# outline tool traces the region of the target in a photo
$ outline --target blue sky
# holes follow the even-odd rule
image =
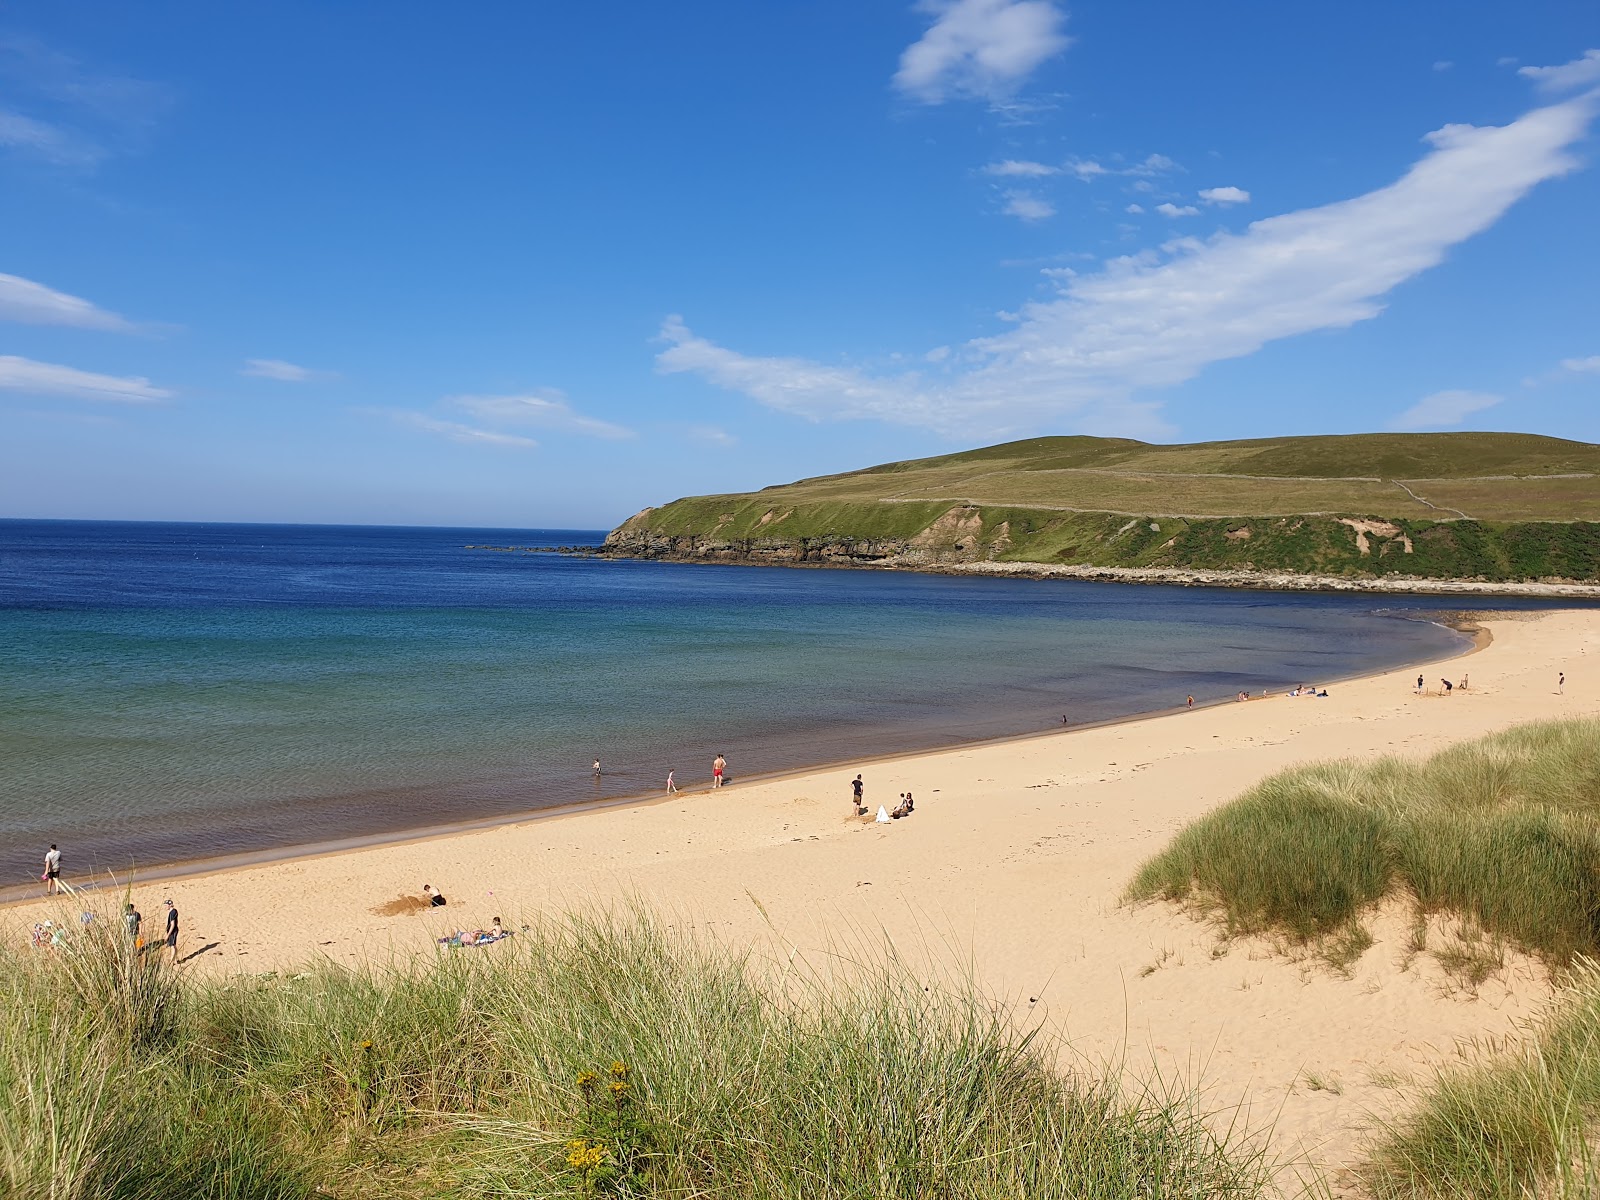
[[[1050,0],[710,0],[684,5],[81,3],[0,9],[0,516],[602,527],[677,495],[735,490],[1045,432],[1114,434],[1166,441],[1415,428],[1521,430],[1600,442],[1600,6],[1589,0],[1341,5],[1057,3]]]

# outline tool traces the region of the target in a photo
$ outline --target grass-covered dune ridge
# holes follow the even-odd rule
[[[1504,580],[1600,578],[1600,446],[1532,435],[1457,433],[1303,437],[1166,446],[1092,437],[1041,438],[810,479],[749,493],[685,498],[639,513],[613,532],[608,545],[617,553],[782,562],[896,562],[910,566],[981,560],[1094,566],[1227,569]]]
[[[1422,913],[1460,913],[1487,931],[1559,965],[1581,955],[1600,956],[1600,718],[1533,722],[1448,748],[1421,762],[1391,757],[1368,762],[1340,761],[1291,768],[1261,782],[1242,796],[1190,825],[1138,872],[1127,893],[1133,900],[1163,899],[1194,902],[1217,913],[1236,932],[1280,932],[1308,941],[1354,928],[1364,910],[1393,893],[1410,895]]]
[[[1523,1043],[1510,1050],[1473,1055],[1468,1062],[1438,1070],[1414,1108],[1386,1126],[1359,1173],[1367,1189],[1382,1200],[1451,1200],[1460,1196],[1494,1200],[1586,1200],[1600,1193],[1600,1155],[1596,1119],[1600,1111],[1600,967],[1586,958],[1575,965],[1554,1008]]]
[[[646,916],[569,918],[538,923],[504,944],[359,971],[323,963],[292,974],[197,980],[132,952],[112,917],[74,928],[65,951],[0,954],[0,1192],[65,1200],[186,1197],[497,1197],[586,1195],[777,1197],[1251,1197],[1264,1194],[1263,1163],[1254,1151],[1221,1143],[1182,1099],[1129,1101],[1104,1079],[1063,1076],[1049,1040],[1020,1033],[971,987],[924,984],[891,960],[855,966],[847,984],[798,975],[770,979],[727,950],[670,933]]]

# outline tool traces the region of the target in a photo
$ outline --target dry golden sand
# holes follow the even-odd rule
[[[986,988],[1029,1018],[1063,1029],[1084,1059],[1124,1061],[1131,1075],[1203,1080],[1215,1105],[1247,1101],[1251,1123],[1274,1122],[1275,1149],[1333,1165],[1350,1159],[1365,1120],[1398,1104],[1396,1084],[1450,1058],[1459,1040],[1507,1035],[1549,996],[1539,969],[1517,959],[1470,995],[1454,990],[1432,959],[1406,955],[1410,918],[1393,908],[1371,922],[1376,943],[1344,977],[1315,962],[1294,961],[1261,942],[1220,943],[1214,929],[1164,905],[1128,908],[1118,898],[1137,866],[1187,823],[1282,766],[1343,755],[1420,754],[1529,719],[1600,712],[1600,610],[1488,619],[1494,642],[1477,654],[1422,669],[1432,693],[1443,673],[1472,685],[1450,697],[1412,694],[1417,668],[1335,686],[1329,699],[1271,698],[1108,727],[877,761],[863,767],[872,810],[909,788],[919,799],[915,816],[883,827],[851,816],[848,782],[855,768],[833,769],[642,804],[137,887],[134,898],[148,914],[169,894],[185,916],[184,955],[210,947],[186,969],[261,971],[324,954],[339,962],[432,950],[436,934],[541,912],[637,899],[730,942],[823,965],[849,948],[891,945],[914,962],[968,963]],[[430,881],[449,897],[448,908],[382,917],[374,910]],[[23,905],[6,917],[30,923],[39,910]],[[1565,696],[1555,694],[1557,671],[1569,676]]]

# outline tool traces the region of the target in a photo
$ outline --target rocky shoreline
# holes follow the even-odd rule
[[[729,565],[765,565],[818,568],[899,570],[930,574],[963,575],[1285,591],[1309,591],[1452,596],[1504,596],[1600,600],[1600,583],[1567,580],[1503,581],[1429,578],[1410,576],[1332,576],[1279,571],[1102,566],[947,558],[924,551],[907,553],[900,546],[867,541],[803,547],[775,546],[748,547],[700,543],[691,553],[654,539],[646,543],[613,535],[597,553],[602,557]]]

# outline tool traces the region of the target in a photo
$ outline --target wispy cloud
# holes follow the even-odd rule
[[[531,393],[508,395],[468,395],[449,397],[446,403],[461,409],[490,424],[534,427],[613,440],[628,439],[637,436],[633,430],[606,421],[584,416],[574,411],[562,390],[550,388]]]
[[[1430,394],[1391,421],[1389,428],[1398,431],[1411,431],[1459,426],[1471,414],[1485,410],[1501,403],[1504,398],[1495,394],[1462,390],[1446,390]]]
[[[1006,193],[1006,202],[1003,211],[1007,214],[1028,222],[1041,221],[1055,215],[1056,210],[1053,205],[1046,200],[1032,193],[1023,191],[1011,191]]]
[[[162,85],[90,67],[33,37],[0,34],[0,83],[7,95],[7,106],[0,110],[0,148],[60,167],[88,171],[112,155],[135,153],[142,149],[173,103],[173,90]]]
[[[1600,49],[1590,49],[1577,59],[1565,64],[1549,66],[1526,66],[1519,68],[1518,74],[1533,81],[1542,91],[1557,93],[1584,88],[1600,83]]]
[[[425,412],[381,408],[362,411],[459,443],[533,449],[541,443],[512,429],[519,428],[539,428],[556,432],[609,439],[624,439],[636,436],[633,430],[576,413],[559,389],[542,389],[537,392],[511,395],[462,395],[447,397],[439,404],[444,411],[464,413],[477,421],[476,425]]]
[[[1583,358],[1571,358],[1562,360],[1560,366],[1566,371],[1576,373],[1595,373],[1600,374],[1600,354]]]
[[[1249,191],[1236,187],[1227,186],[1223,187],[1202,189],[1198,192],[1200,199],[1209,204],[1225,206],[1236,204],[1248,203],[1251,198]]]
[[[35,396],[57,396],[91,401],[130,404],[153,404],[169,399],[174,395],[172,391],[154,386],[148,378],[112,376],[84,371],[61,365],[40,362],[16,356],[0,356],[0,388]]]
[[[14,275],[0,274],[0,319],[40,325],[58,325],[89,329],[125,332],[133,329],[132,324],[118,314],[101,309],[89,301]]]
[[[1255,221],[1241,233],[1221,232],[1207,239],[1180,239],[1162,250],[1112,260],[1099,272],[1057,280],[1057,296],[1023,305],[1015,328],[998,336],[974,339],[937,369],[888,375],[797,358],[747,356],[697,336],[676,316],[665,321],[658,370],[693,373],[775,408],[816,419],[869,417],[929,427],[949,433],[998,435],[1046,427],[1149,435],[1166,431],[1157,403],[1135,393],[1182,383],[1213,362],[1247,356],[1273,341],[1316,330],[1340,329],[1378,316],[1389,291],[1439,263],[1451,248],[1486,229],[1540,182],[1568,173],[1579,164],[1568,148],[1589,128],[1597,98],[1585,96],[1533,110],[1504,127],[1447,126],[1427,136],[1428,151],[1398,181],[1355,198]]]
[[[920,0],[916,10],[934,15],[935,21],[922,37],[903,52],[894,82],[897,88],[923,103],[937,104],[956,96],[1003,102],[1038,66],[1066,48],[1070,40],[1062,33],[1066,15],[1049,0]]]
[[[1059,173],[1059,168],[1032,161],[1020,160],[1006,160],[988,164],[982,169],[985,174],[1000,177],[1012,177],[1033,178],[1050,176]]]
[[[245,376],[292,383],[305,383],[334,378],[337,373],[305,367],[282,360],[272,359],[248,359],[239,373]]]
[[[367,410],[388,418],[408,427],[462,444],[499,446],[524,449],[537,447],[539,443],[533,439],[520,435],[474,427],[462,423],[435,418],[423,413],[405,410]]]
[[[719,427],[707,425],[694,425],[685,430],[689,439],[697,443],[723,449],[730,448],[738,444],[738,438]]]
[[[1165,202],[1155,206],[1155,211],[1170,218],[1197,215],[1199,210],[1193,206],[1179,206],[1169,202]]]

